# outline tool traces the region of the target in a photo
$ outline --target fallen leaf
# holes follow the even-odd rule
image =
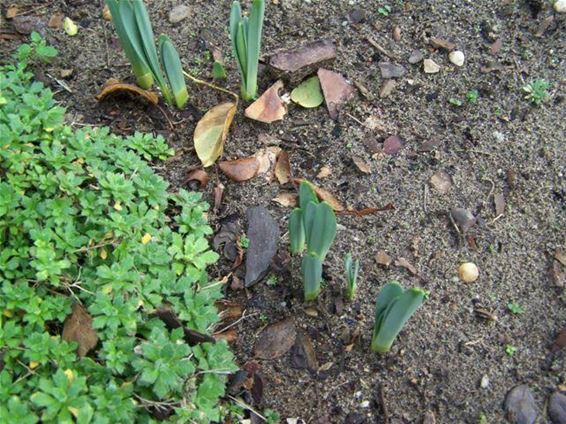
[[[344,206],[328,191],[317,186],[311,183],[311,187],[312,186],[317,196],[321,201],[326,201],[336,212],[341,212],[345,210]],[[298,178],[294,178],[293,181],[297,186],[305,179]]]
[[[327,166],[323,166],[320,170],[316,177],[320,179],[323,179],[331,175],[332,173],[331,169]]]
[[[504,214],[506,204],[505,197],[503,193],[496,193],[494,196],[494,201],[496,216],[500,216]]]
[[[317,76],[313,76],[304,81],[291,92],[291,100],[296,103],[305,108],[314,108],[320,106],[324,100],[321,90],[320,81]]]
[[[275,146],[271,146],[260,150],[256,152],[255,156],[257,160],[259,165],[257,175],[265,175],[266,179],[270,182],[273,178],[274,170],[276,165],[277,159],[282,150],[280,147]]]
[[[261,359],[275,359],[282,356],[288,352],[295,343],[296,335],[296,330],[294,322],[290,317],[281,321],[271,324],[264,328],[259,335],[254,347],[254,355]]]
[[[182,328],[184,333],[184,341],[191,346],[194,346],[198,344],[207,342],[214,343],[215,339],[208,335],[185,327],[174,311],[162,305],[149,315],[155,317],[161,320],[170,331],[177,328]]]
[[[566,272],[558,260],[553,260],[550,269],[550,276],[552,280],[555,287],[562,288],[566,287]]]
[[[206,171],[200,169],[196,169],[192,171],[191,171],[187,177],[186,180],[187,183],[195,182],[196,181],[200,186],[200,188],[205,188],[209,181],[209,177]]]
[[[317,73],[329,113],[332,119],[336,119],[340,110],[343,105],[354,96],[355,90],[345,79],[343,76],[335,72],[320,68]]]
[[[551,352],[555,353],[565,348],[566,346],[566,327],[564,327],[557,335],[553,343],[550,348]]]
[[[355,215],[353,216],[361,217],[374,214],[378,212],[381,212],[395,209],[394,205],[391,203],[389,203],[382,207],[370,207],[364,208],[357,210],[345,211],[346,214]]]
[[[238,182],[246,181],[252,178],[258,174],[259,164],[256,157],[247,157],[229,161],[222,161],[218,164],[223,173],[228,176],[232,180]]]
[[[398,153],[402,147],[402,141],[400,137],[396,135],[394,135],[389,137],[384,140],[383,149],[385,153],[390,155],[394,155]]]
[[[158,105],[158,98],[157,94],[151,91],[144,90],[139,87],[135,85],[121,82],[115,79],[109,79],[104,85],[100,93],[95,97],[97,101],[101,101],[110,95],[125,92],[129,93],[134,94],[143,98],[153,105]]]
[[[288,152],[282,150],[279,154],[275,166],[275,176],[281,185],[285,184],[289,182],[291,177],[291,169]]]
[[[234,343],[238,338],[237,330],[235,328],[231,328],[221,333],[217,333],[213,334],[214,339],[217,341],[223,340],[227,342],[228,343]]]
[[[371,169],[369,165],[364,161],[360,158],[356,156],[355,155],[352,159],[353,162],[360,172],[367,174],[371,174]]]
[[[63,21],[63,28],[67,35],[72,36],[70,37],[77,35],[78,31],[79,30],[77,25],[73,20],[68,17],[65,17]]]
[[[410,273],[414,275],[418,275],[418,271],[417,270],[406,258],[400,257],[395,261],[395,266],[401,267],[407,269]]]
[[[245,116],[251,119],[268,124],[283,119],[287,112],[287,107],[279,95],[279,91],[283,88],[284,84],[280,79],[268,89],[254,102],[245,110]]]
[[[431,45],[436,48],[441,48],[450,51],[454,50],[456,47],[456,45],[450,41],[435,37],[431,37],[429,40]]]
[[[243,308],[241,304],[236,302],[223,299],[215,301],[215,306],[219,312],[219,316],[222,321],[233,321],[238,319],[242,317],[243,313]]]
[[[214,210],[217,211],[219,210],[221,205],[225,186],[222,183],[218,182],[214,189]]]
[[[463,233],[467,232],[471,227],[475,225],[477,219],[471,212],[466,209],[462,208],[452,208],[450,212],[452,217]]]
[[[196,152],[204,167],[211,166],[222,155],[225,141],[237,109],[237,104],[233,102],[226,102],[211,108],[201,119],[197,124],[194,133],[193,139]]]
[[[110,22],[112,19],[111,13],[108,6],[106,5],[105,5],[102,11],[102,15],[103,19]]]
[[[298,196],[296,193],[282,192],[284,193],[280,193],[274,198],[271,200],[279,204],[284,207],[288,207],[293,208],[297,206],[298,204]]]
[[[248,287],[258,282],[266,276],[270,268],[272,260],[276,253],[279,240],[280,232],[279,226],[264,206],[257,206],[248,209],[247,214],[248,225],[246,233],[249,240],[249,245],[246,255],[246,263],[245,286]]]
[[[12,4],[7,8],[6,13],[5,15],[6,19],[11,19],[15,17],[18,13],[18,6],[14,4]]]
[[[442,171],[439,171],[432,176],[430,180],[431,185],[437,192],[441,194],[445,194],[449,192],[449,191],[452,186],[452,180],[449,174]]]
[[[392,258],[383,250],[379,250],[376,255],[375,258],[376,262],[380,265],[385,267],[389,267],[392,262]]]
[[[66,341],[78,343],[77,353],[80,357],[84,357],[88,352],[96,346],[98,342],[98,338],[97,334],[92,327],[92,318],[82,305],[76,302],[73,306],[72,313],[65,320],[62,333],[62,339]]]
[[[64,14],[60,12],[55,12],[50,18],[47,24],[49,28],[57,29],[61,28],[62,24],[63,24]]]
[[[299,369],[307,369],[313,372],[317,371],[319,365],[311,338],[306,332],[299,330],[296,336],[296,341],[292,348],[290,358],[292,367]]]

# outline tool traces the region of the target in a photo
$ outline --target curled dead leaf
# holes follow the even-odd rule
[[[265,178],[269,181],[273,180],[274,170],[276,165],[277,159],[281,151],[281,148],[276,146],[271,146],[263,149],[258,150],[255,155],[259,165],[257,175],[265,175]]]
[[[227,176],[234,181],[239,182],[247,181],[257,175],[259,167],[259,163],[256,157],[247,157],[229,161],[222,161],[219,163],[219,167],[222,171]]]
[[[245,110],[245,116],[251,119],[266,123],[271,123],[283,119],[287,112],[287,107],[285,103],[279,95],[279,91],[283,88],[284,84],[280,79],[268,89],[253,103]]]
[[[5,14],[6,19],[12,19],[16,16],[17,16],[19,10],[17,5],[13,4],[9,6],[8,7],[6,11],[6,16]]]
[[[209,177],[208,175],[204,170],[200,169],[196,169],[192,171],[191,171],[187,177],[186,181],[187,183],[196,182],[200,185],[200,188],[205,188],[209,181]]]
[[[325,201],[337,212],[341,212],[345,211],[345,207],[328,191],[317,186],[311,183],[310,182],[317,196],[321,201]],[[293,181],[297,186],[305,179],[299,178],[294,178]]]
[[[135,85],[121,82],[115,79],[109,79],[104,85],[100,93],[95,96],[96,100],[100,102],[110,95],[118,93],[122,93],[126,92],[129,93],[134,94],[143,98],[153,105],[158,105],[158,98],[157,94],[151,91],[144,90],[139,87]]]
[[[98,338],[97,334],[92,327],[92,318],[82,305],[78,303],[73,305],[72,313],[65,320],[62,335],[63,341],[78,342],[77,353],[80,357],[84,357],[88,352],[96,346],[98,342]]]
[[[298,196],[296,193],[282,192],[284,193],[280,193],[274,198],[271,200],[273,201],[281,205],[281,206],[293,208],[297,206],[298,204]]]
[[[237,109],[237,103],[231,102],[226,102],[211,108],[201,119],[197,124],[194,133],[193,139],[196,152],[204,167],[211,166],[222,155],[224,144]]]
[[[282,150],[279,154],[275,166],[275,176],[280,184],[285,184],[290,181],[291,173],[291,169],[288,152]]]
[[[392,261],[392,258],[383,250],[379,250],[376,255],[375,258],[376,262],[380,265],[385,267],[389,267]]]
[[[214,209],[215,211],[219,210],[222,202],[223,194],[225,186],[222,183],[218,182],[214,189]]]

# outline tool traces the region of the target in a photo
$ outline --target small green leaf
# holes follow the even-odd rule
[[[317,257],[307,253],[303,258],[301,267],[304,281],[304,295],[305,301],[310,301],[316,299],[320,292],[320,284],[322,280],[322,261]]]
[[[290,246],[291,254],[297,254],[303,251],[305,247],[305,231],[303,223],[303,218],[301,209],[295,208],[291,214],[289,218],[289,224]]]
[[[317,255],[323,262],[336,235],[337,226],[334,211],[328,203],[322,202],[316,206],[313,222],[310,225],[310,232],[306,225],[307,237],[307,246],[309,253]]]
[[[324,100],[322,93],[319,78],[314,76],[304,81],[294,89],[291,91],[291,100],[305,108],[314,108],[320,106]]]
[[[309,202],[318,203],[318,199],[313,187],[308,181],[304,180],[300,183],[299,192],[299,198],[300,208],[304,210]]]
[[[177,51],[168,37],[162,34],[159,39],[160,59],[163,68],[174,98],[177,108],[183,108],[188,100],[188,94],[183,73],[182,65]]]

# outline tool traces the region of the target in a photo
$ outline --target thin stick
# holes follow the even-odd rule
[[[236,104],[238,104],[239,99],[238,95],[228,90],[221,87],[219,87],[213,84],[199,79],[191,75],[184,71],[183,70],[183,74],[192,81],[197,84],[205,85],[206,86],[215,90],[223,92],[232,96],[233,96],[236,101]]]
[[[265,422],[267,422],[267,419],[256,410],[254,409],[248,404],[241,400],[234,397],[230,395],[228,395],[228,397],[245,409],[247,409],[255,414]]]
[[[380,400],[383,416],[384,424],[388,424],[389,422],[389,414],[385,398],[385,393],[384,386],[380,384],[379,394]]]

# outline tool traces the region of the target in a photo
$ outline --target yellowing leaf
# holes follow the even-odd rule
[[[101,259],[106,260],[108,256],[108,254],[106,250],[107,249],[102,248],[99,255]]]
[[[78,32],[78,26],[68,17],[66,17],[63,22],[63,28],[67,34],[67,35],[71,36],[75,36]]]
[[[227,102],[216,106],[209,110],[201,119],[196,126],[194,134],[194,144],[196,152],[204,167],[211,166],[222,154],[227,135],[237,109],[237,104],[233,102]]]
[[[304,81],[294,89],[291,91],[291,100],[296,103],[305,108],[312,108],[320,106],[324,100],[322,93],[319,79],[316,75]]]
[[[74,372],[70,369],[66,369],[64,372],[67,377],[68,380],[70,384],[71,383],[73,382],[75,377]]]
[[[147,245],[151,240],[152,238],[150,234],[148,233],[146,233],[142,238],[142,243],[143,245]]]
[[[80,410],[79,409],[74,407],[68,406],[67,408],[72,415],[76,418],[77,418],[80,412]]]
[[[39,363],[35,361],[30,361],[29,366],[29,368],[33,370],[34,369],[38,367],[39,365]]]
[[[121,202],[117,201],[118,202],[115,202],[114,206],[113,206],[115,210],[120,211],[122,211],[123,207],[122,209]]]

